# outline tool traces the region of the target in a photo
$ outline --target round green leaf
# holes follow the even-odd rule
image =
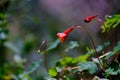
[[[53,77],[57,75],[57,70],[55,68],[51,68],[49,71],[49,75]]]

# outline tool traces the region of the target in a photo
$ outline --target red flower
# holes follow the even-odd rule
[[[84,22],[88,23],[93,19],[97,17],[97,15],[95,16],[89,16],[84,19]]]
[[[67,29],[63,32],[61,33],[57,33],[57,36],[61,43],[63,43],[66,38],[71,31],[76,27],[74,26],[71,27]]]
[[[65,39],[67,36],[67,34],[63,33],[57,33],[57,37],[58,37],[61,43],[63,43]]]

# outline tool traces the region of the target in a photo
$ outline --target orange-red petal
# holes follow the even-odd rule
[[[63,33],[57,33],[57,36],[61,43],[63,43],[67,36],[67,34]]]
[[[63,33],[68,34],[75,28],[77,27],[75,26],[73,26],[69,28],[64,31]]]
[[[84,22],[88,23],[93,19],[98,16],[96,15],[94,16],[89,16],[84,19]]]

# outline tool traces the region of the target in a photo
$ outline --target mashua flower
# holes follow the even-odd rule
[[[66,38],[68,35],[76,26],[73,26],[69,28],[65,30],[65,31],[61,33],[57,33],[57,36],[61,43],[63,43]]]
[[[88,23],[93,19],[97,17],[97,15],[95,16],[89,16],[84,19],[84,22]]]
[[[89,23],[90,22],[94,19],[100,22],[102,22],[103,25],[102,30],[103,28],[102,32],[105,32],[106,28],[107,28],[104,23],[102,19],[98,18],[98,15],[92,15],[94,16],[89,16],[84,19],[85,24],[86,23]]]

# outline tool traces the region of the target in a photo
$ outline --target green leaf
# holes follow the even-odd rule
[[[105,72],[108,74],[115,75],[119,74],[118,73],[118,71],[114,71],[114,69],[110,68],[108,68]]]
[[[66,47],[65,52],[69,51],[69,50],[74,48],[79,47],[79,45],[77,41],[71,41],[67,48]]]
[[[96,50],[98,51],[96,52],[99,52],[104,48],[110,44],[110,42],[109,41],[105,41],[103,44],[98,46]]]
[[[55,40],[47,49],[47,51],[51,50],[57,47],[60,42],[59,39]]]
[[[50,45],[46,50],[47,51],[49,51],[56,48],[60,43],[59,39],[56,40],[51,44]],[[38,50],[37,51],[39,54],[43,54],[45,52],[43,51]]]
[[[119,72],[120,74],[120,64],[116,63],[117,62],[112,61],[109,66],[109,68],[105,70],[106,74],[117,75]]]
[[[20,52],[20,51],[16,46],[16,45],[11,42],[6,42],[5,41],[4,46],[10,49],[16,53],[19,54]]]
[[[87,54],[93,54],[94,53],[94,49],[91,49],[87,47],[86,46]]]
[[[20,80],[32,80],[32,79],[27,72],[24,72],[18,75],[19,79]]]
[[[91,80],[110,80],[105,78],[100,78],[97,76],[96,76]]]
[[[118,54],[117,53],[120,49],[120,41],[116,44],[118,45],[114,47],[113,50],[114,51],[107,52],[110,54],[106,55],[105,59],[107,59],[114,55],[114,54]]]
[[[113,29],[114,28],[118,25],[120,24],[120,19],[113,25]]]
[[[57,74],[57,70],[54,68],[50,68],[49,72],[48,72],[50,76],[55,77]]]
[[[90,55],[89,54],[85,54],[83,55],[79,55],[81,56],[74,58],[81,62],[86,62]]]
[[[102,33],[107,32],[112,28],[113,28],[117,27],[120,23],[120,14],[117,14],[110,17],[111,18],[106,17],[106,21],[104,22],[105,26],[105,28],[103,24],[101,27],[102,31]]]
[[[58,61],[56,64],[57,67],[63,67],[76,65],[78,62],[86,62],[90,55],[88,54],[83,54],[85,55],[81,55],[79,56],[74,58],[70,57],[66,57]]]
[[[69,77],[65,76],[64,75],[63,80],[70,80]]]
[[[5,13],[0,13],[0,17],[3,21],[5,19],[6,15]]]
[[[97,46],[96,51],[99,52],[111,43],[109,41],[105,41],[102,45]],[[94,49],[89,49],[88,47],[86,48],[88,52],[86,53],[89,54],[93,54],[94,53]]]
[[[119,51],[120,49],[120,41],[116,44],[118,45],[113,48],[114,52],[115,53]]]
[[[57,62],[56,65],[57,67],[61,67],[70,66],[75,64],[79,61],[77,59],[70,57],[66,57],[62,59]]]
[[[7,38],[7,34],[5,32],[1,32],[0,35],[0,40],[8,39]]]
[[[28,71],[27,71],[29,74],[33,72],[38,68],[42,61],[40,59],[39,61],[33,62],[28,69]]]
[[[78,65],[80,66],[79,70],[81,71],[88,70],[90,74],[91,74],[95,73],[98,68],[96,64],[92,62],[87,62],[85,63],[79,63]]]

